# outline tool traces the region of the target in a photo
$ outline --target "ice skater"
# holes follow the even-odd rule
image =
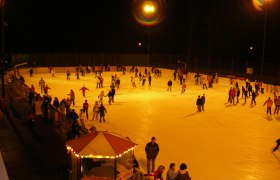
[[[67,80],[70,80],[70,75],[71,75],[69,70],[68,72],[67,70],[66,76]]]
[[[275,107],[274,114],[278,113],[276,114],[278,115],[279,114],[280,102],[280,96],[278,96],[278,97],[275,101]]]
[[[270,114],[271,116],[271,109],[273,102],[270,98],[269,96],[268,98],[263,105],[264,107],[266,103],[267,107],[267,115]]]
[[[131,77],[131,83],[134,89],[135,88],[136,88],[135,78],[132,76]]]
[[[102,121],[101,120],[102,118],[104,122],[106,122],[105,117],[105,113],[107,113],[106,109],[101,102],[99,109],[100,120],[100,124]]]
[[[41,94],[42,93],[44,92],[45,82],[42,77],[39,82],[39,86],[41,90]]]
[[[70,107],[73,103],[73,106],[75,106],[75,94],[73,90],[71,89],[69,94],[68,94],[70,97]]]
[[[152,137],[151,142],[147,143],[145,147],[146,156],[147,160],[147,174],[150,174],[150,170],[152,170],[152,173],[154,173],[155,167],[155,161],[157,156],[159,152],[159,147],[157,143],[156,142],[156,138],[154,137]],[[150,168],[150,164],[152,161],[152,168]]]
[[[44,93],[46,97],[48,94],[48,90],[52,88],[48,87],[48,86],[47,84],[44,88]]]
[[[203,104],[203,102],[200,96],[198,96],[196,103],[198,111],[201,112],[201,107]]]
[[[280,139],[277,139],[276,142],[277,144],[276,145],[272,151],[273,152],[274,152],[279,149],[280,143]]]
[[[205,94],[203,94],[203,96],[201,98],[202,103],[201,108],[203,112],[204,110],[204,106],[206,99],[205,98]]]
[[[103,97],[105,96],[104,91],[100,91],[102,92],[98,95],[99,100],[99,104],[100,102],[102,105],[103,101]]]
[[[168,86],[167,91],[171,91],[172,89],[172,81],[170,79],[167,84]]]
[[[112,88],[105,97],[109,96],[107,97],[109,98],[108,102],[111,106],[112,98],[113,100],[113,95]]]
[[[152,78],[151,75],[148,75],[148,79],[149,85],[150,87],[151,85]]]
[[[86,114],[86,118],[88,119],[88,111],[89,105],[86,99],[85,102],[83,104],[83,109]]]
[[[52,67],[51,72],[52,77],[55,77],[55,69],[53,68]]]
[[[84,98],[85,96],[86,89],[88,91],[90,90],[84,86],[86,85],[83,85],[83,87],[79,89],[82,91],[82,94]]]
[[[93,108],[93,113],[92,120],[96,119],[97,120],[98,120],[99,106],[98,101],[96,101]]]
[[[253,102],[256,106],[256,93],[253,89],[252,91],[252,94],[251,105],[253,105]]]

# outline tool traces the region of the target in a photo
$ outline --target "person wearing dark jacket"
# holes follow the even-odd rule
[[[57,97],[55,97],[53,102],[53,106],[57,108],[58,110],[59,105],[59,101]]]
[[[168,86],[168,87],[167,91],[171,91],[172,87],[172,81],[170,79],[167,84]]]
[[[252,94],[251,105],[253,105],[253,102],[256,106],[256,99],[255,101],[256,97],[256,93],[253,89]]]
[[[157,143],[156,142],[156,138],[154,137],[152,137],[151,142],[147,143],[145,149],[147,161],[147,172],[149,175],[150,171],[150,163],[152,160],[152,172],[154,172],[155,168],[155,161],[159,151],[159,147]]]
[[[176,176],[175,180],[191,180],[191,176],[190,178],[188,171],[187,170],[187,165],[184,163],[183,162],[180,166],[180,169],[177,176]]]
[[[199,113],[201,110],[201,108],[203,104],[203,100],[199,97],[201,96],[198,96],[196,103]]]

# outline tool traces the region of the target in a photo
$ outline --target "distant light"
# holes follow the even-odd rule
[[[250,50],[253,50],[255,48],[252,46],[250,46]]]
[[[271,0],[252,0],[252,3],[255,9],[259,11],[262,11],[264,9],[264,5],[265,3],[269,3],[273,1]]]
[[[132,4],[132,10],[134,17],[140,24],[148,26],[152,26],[158,24],[164,19],[166,10],[166,4],[165,0],[134,0]]]
[[[142,46],[142,43],[140,42],[139,41],[138,46]]]

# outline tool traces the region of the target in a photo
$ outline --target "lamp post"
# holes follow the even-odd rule
[[[156,12],[156,10],[155,6],[151,3],[145,3],[143,6],[143,13],[148,19],[152,19]],[[150,27],[148,27],[148,41],[147,46],[148,62],[148,66],[150,66]]]
[[[262,53],[261,68],[261,76],[263,76],[264,63],[265,55],[265,50],[266,38],[266,34],[267,18],[267,3],[273,1],[271,0],[263,0],[262,5],[262,6],[264,10],[264,19],[263,34],[263,42]]]

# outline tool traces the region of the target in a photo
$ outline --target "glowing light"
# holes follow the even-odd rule
[[[252,3],[255,9],[259,11],[262,11],[264,7],[264,4],[267,3],[272,2],[272,0],[252,0]]]
[[[164,18],[165,11],[166,9],[166,5],[165,0],[134,0],[134,2],[132,4],[132,8],[133,14],[135,18],[140,24],[148,26],[155,25],[161,22]]]
[[[83,156],[83,155],[80,156],[79,154],[74,151],[74,149],[71,149],[73,148],[67,145],[66,146],[67,149],[70,153],[70,151],[74,153],[74,154],[77,158],[79,157],[84,158],[88,158],[88,157],[92,158],[96,158],[100,159],[102,158],[113,159],[118,158],[127,153],[130,151],[134,150],[136,147],[136,146],[133,147],[129,149],[118,155],[114,156],[110,156],[96,155],[91,155],[93,154]]]
[[[154,13],[155,12],[155,8],[153,4],[144,4],[144,5],[143,9],[145,13]]]

